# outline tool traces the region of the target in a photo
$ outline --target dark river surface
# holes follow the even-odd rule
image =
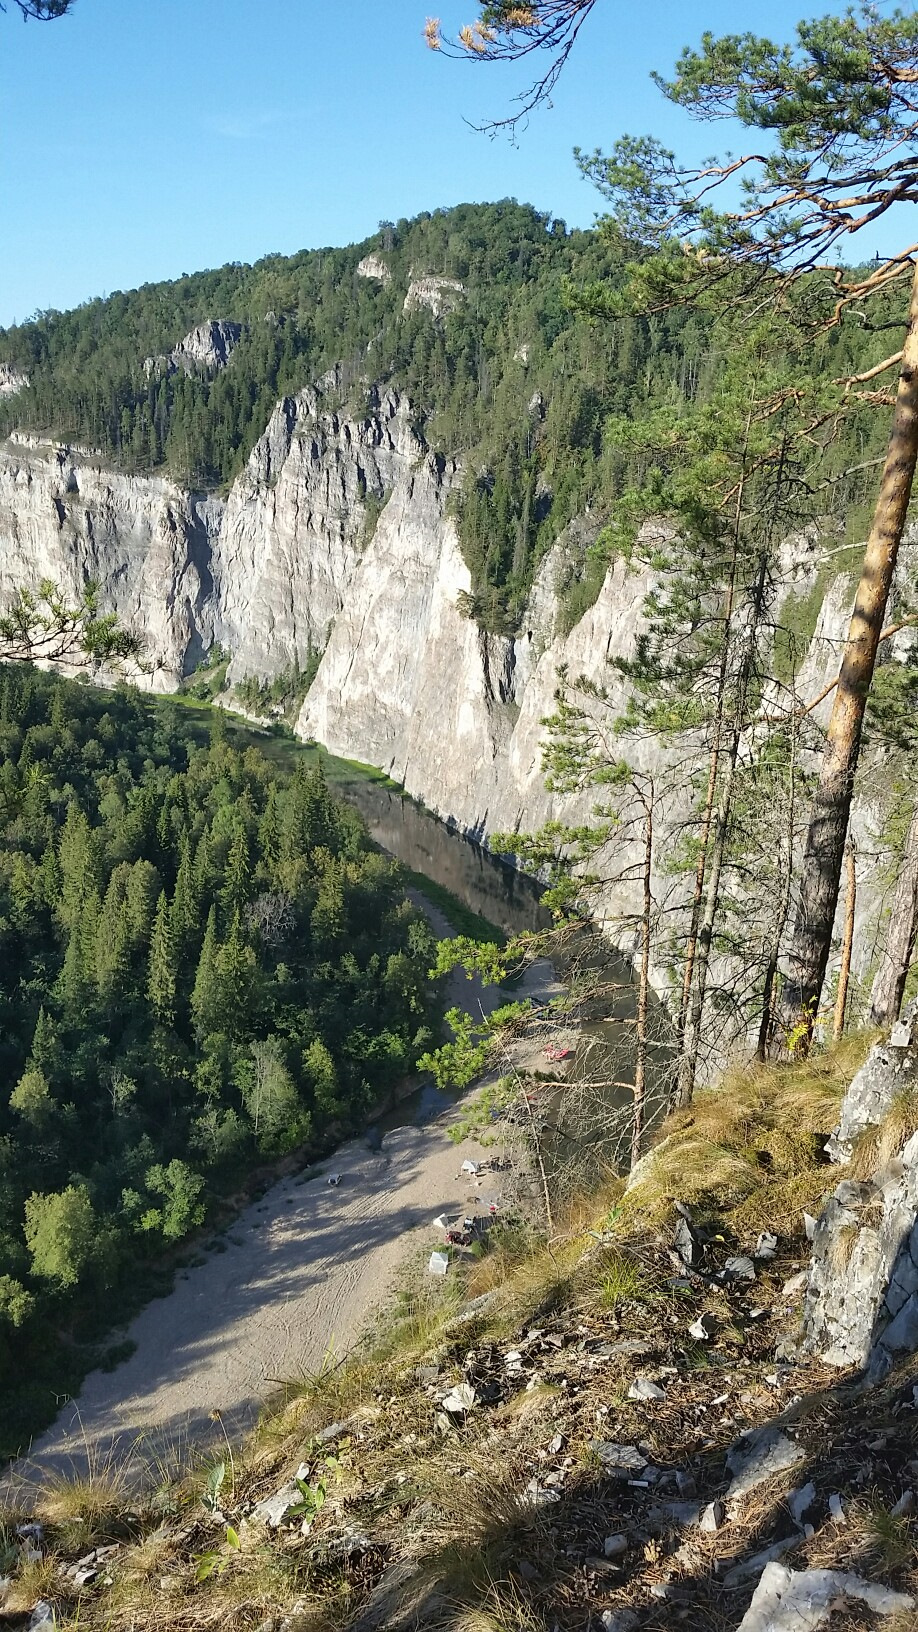
[[[360,811],[375,842],[410,869],[424,874],[460,900],[464,905],[509,935],[546,928],[551,918],[541,903],[540,885],[501,861],[397,791],[369,780],[342,780],[334,781],[335,790]]]
[[[627,1084],[633,1083],[635,991],[631,964],[596,933],[580,942],[575,954],[580,963],[601,971],[606,992],[579,1013],[575,1056],[566,1067],[567,1087],[553,1098],[549,1113],[557,1129],[556,1154],[562,1165],[568,1155],[579,1170],[594,1168],[594,1178],[605,1168],[622,1166],[633,1100]],[[333,777],[334,790],[360,811],[375,842],[413,871],[425,875],[508,935],[547,928],[552,920],[541,902],[541,887],[386,784],[339,774]],[[665,1013],[655,1001],[651,1025],[653,1041],[648,1069],[648,1119],[651,1124],[663,1108],[662,1082],[669,1057]],[[382,1119],[373,1133],[380,1137],[393,1126],[426,1121],[444,1109],[446,1097],[431,1085],[421,1088]],[[563,981],[568,971],[559,963],[557,973]]]

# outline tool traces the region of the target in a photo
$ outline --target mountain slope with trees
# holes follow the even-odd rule
[[[537,565],[567,522],[589,509],[602,520],[622,496],[654,475],[654,461],[627,447],[620,425],[657,412],[673,416],[716,395],[724,356],[710,313],[683,310],[622,317],[612,326],[595,323],[592,293],[624,287],[643,252],[634,241],[569,229],[551,216],[507,199],[490,205],[464,205],[382,225],[373,238],[353,247],[270,256],[96,300],[68,313],[47,312],[0,334],[0,360],[31,381],[26,389],[0,400],[0,435],[16,428],[98,448],[104,458],[129,471],[164,470],[191,487],[218,487],[233,481],[263,431],[279,396],[295,392],[338,364],[343,392],[358,405],[363,383],[393,384],[406,392],[430,449],[462,460],[466,475],[456,502],[464,553],[474,581],[470,613],[487,628],[516,628]],[[244,331],[227,366],[214,372],[170,372],[150,365],[198,325],[216,317],[239,323]],[[812,380],[880,359],[885,337],[845,328],[814,345],[805,365]],[[828,450],[819,479],[864,462],[879,445],[870,413],[864,412]],[[861,471],[822,488],[805,512],[845,515],[865,496]],[[404,310],[409,285],[427,276],[451,278],[463,287],[440,317],[422,303]],[[369,255],[390,277],[360,274],[358,267]],[[583,567],[596,580],[596,560]]]

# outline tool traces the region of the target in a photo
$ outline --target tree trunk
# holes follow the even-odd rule
[[[889,1026],[898,1019],[918,926],[918,803],[916,803],[906,841],[904,854],[889,916],[885,945],[871,991],[869,1025],[877,1027]]]
[[[847,879],[846,916],[837,994],[833,1025],[833,1041],[839,1041],[843,1035],[849,983],[854,934],[856,903],[856,852],[853,837],[849,836],[845,851]]]
[[[714,926],[720,904],[720,884],[730,825],[735,777],[745,721],[748,691],[753,668],[756,635],[763,610],[767,572],[767,555],[764,547],[759,558],[757,579],[751,593],[751,620],[744,632],[744,649],[737,674],[733,716],[727,762],[717,810],[710,856],[704,914],[699,929],[695,976],[673,1097],[673,1107],[683,1107],[691,1102],[697,1068]]]
[[[714,926],[720,901],[720,882],[732,807],[732,795],[740,741],[741,727],[738,719],[734,723],[728,763],[716,816],[713,845],[710,858],[704,915],[699,930],[695,975],[673,1100],[674,1108],[683,1107],[690,1103],[693,1093],[701,1039],[701,1031]]]
[[[645,841],[643,871],[643,905],[641,921],[641,954],[636,1023],[636,1050],[631,1152],[631,1166],[635,1166],[640,1157],[644,1123],[646,1082],[646,1065],[648,1048],[647,1027],[649,1004],[649,978],[651,939],[652,897],[652,869],[654,830],[653,824],[653,791],[645,803]]]
[[[704,898],[705,875],[711,836],[723,738],[724,715],[738,566],[739,534],[745,488],[745,475],[740,483],[733,529],[729,574],[725,594],[723,616],[723,631],[718,675],[713,736],[709,754],[709,776],[701,827],[699,850],[696,866],[690,922],[683,963],[683,981],[676,1030],[677,1047],[682,1050],[689,1012]],[[747,447],[752,411],[751,402],[745,428],[744,455]]]
[[[798,911],[782,994],[780,1016],[785,1032],[797,1038],[797,1052],[808,1052],[829,956],[865,708],[909,502],[918,452],[918,265],[916,261],[894,416],[882,478],[833,704],[818,788],[813,802],[802,869]]]
[[[777,977],[779,968],[780,950],[790,906],[793,877],[796,803],[797,745],[797,720],[793,715],[790,724],[790,752],[787,821],[787,851],[781,895],[775,921],[773,940],[764,980],[761,1017],[756,1057],[761,1061],[767,1060],[776,1022]]]

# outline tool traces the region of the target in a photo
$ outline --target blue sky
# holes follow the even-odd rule
[[[698,157],[716,140],[664,103],[648,78],[651,68],[669,69],[681,45],[696,41],[704,27],[721,33],[743,27],[786,38],[800,13],[800,0],[600,0],[549,108],[536,114],[514,144],[477,133],[469,124],[502,113],[527,79],[522,69],[449,61],[424,49],[424,15],[439,8],[447,31],[476,16],[474,0],[306,0],[77,0],[72,15],[52,24],[23,23],[11,6],[0,23],[0,324],[148,281],[274,252],[360,240],[380,221],[454,203],[514,196],[578,225],[590,225],[600,201],[576,171],[570,150],[609,145],[622,131],[652,132]]]

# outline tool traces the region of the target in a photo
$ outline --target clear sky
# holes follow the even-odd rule
[[[426,13],[440,10],[447,32],[477,15],[470,0],[286,0],[77,0],[71,15],[50,24],[24,23],[11,4],[0,24],[0,324],[137,284],[265,254],[360,240],[379,222],[454,203],[513,196],[579,225],[590,225],[600,200],[575,169],[570,150],[609,145],[619,133],[652,131],[681,151],[701,157],[717,139],[665,103],[648,78],[651,68],[669,69],[682,44],[696,42],[703,28],[724,32],[744,28],[789,38],[800,0],[600,0],[555,94],[554,107],[537,113],[513,144],[469,127],[506,110],[528,78],[520,68],[449,61],[426,50],[421,34]]]

